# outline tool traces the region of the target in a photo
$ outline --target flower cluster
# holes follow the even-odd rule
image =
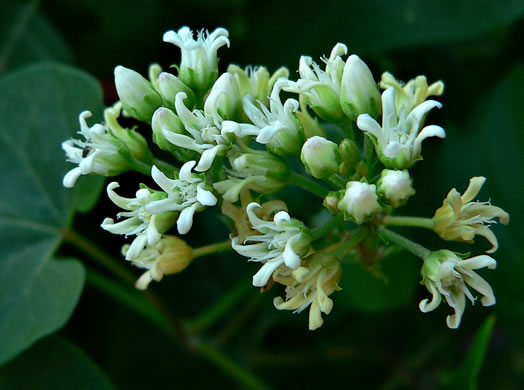
[[[471,243],[476,235],[483,236],[493,245],[488,254],[498,249],[498,242],[490,227],[497,219],[505,225],[510,215],[488,202],[473,201],[486,179],[475,176],[463,196],[453,189],[431,219],[394,215],[416,193],[410,171],[422,158],[422,142],[429,137],[446,138],[443,127],[425,123],[430,111],[443,105],[434,99],[443,94],[444,86],[440,80],[429,85],[424,75],[403,83],[385,71],[378,85],[369,67],[357,55],[349,53],[346,45],[338,42],[320,65],[307,55],[298,60],[298,79],[289,79],[294,72],[282,67],[272,74],[265,67],[229,65],[220,73],[218,50],[230,44],[228,30],[192,32],[188,27],[164,33],[164,40],[181,49],[181,62],[163,70],[159,64],[150,66],[148,77],[118,65],[114,73],[119,102],[106,109],[103,123],[88,124],[89,110],[80,114],[80,139],[67,140],[62,144],[67,160],[77,165],[64,176],[63,185],[72,188],[82,174],[115,176],[132,170],[145,176],[132,198],[116,194],[120,182],[108,183],[106,194],[122,211],[102,222],[103,230],[133,238],[121,251],[127,260],[146,270],[137,281],[137,288],[146,289],[152,281],[183,270],[195,259],[218,250],[232,250],[260,265],[251,282],[263,291],[279,285],[285,287],[285,298],[275,297],[274,307],[299,312],[309,308],[309,329],[317,329],[323,324],[322,313],[329,314],[333,308],[332,294],[339,289],[344,263],[350,259],[367,265],[377,263],[396,244],[423,258],[422,281],[433,297],[420,302],[422,312],[432,311],[444,300],[455,312],[446,320],[450,329],[459,326],[467,299],[476,301],[468,286],[480,293],[485,307],[496,303],[492,289],[474,270],[485,267],[494,268],[497,262],[487,254],[466,259],[446,249],[433,252],[389,230],[386,225],[419,227],[434,230],[442,239]],[[188,234],[198,213],[209,207],[221,211],[231,229],[230,241],[193,249],[173,233]],[[280,192],[292,185],[319,197],[317,205],[305,205],[301,195],[284,204]],[[129,129],[122,126],[121,115],[133,126]]]

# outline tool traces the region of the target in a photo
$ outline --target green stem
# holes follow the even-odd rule
[[[336,124],[343,129],[344,138],[354,141],[355,137],[354,134],[353,123],[348,117],[344,116],[345,119],[339,120]]]
[[[117,282],[92,269],[86,268],[86,280],[88,284],[119,303],[130,310],[155,324],[160,328],[166,331],[171,331],[171,325],[164,314],[160,311],[148,301],[136,290],[124,287]]]
[[[388,240],[400,246],[409,251],[420,258],[425,259],[432,252],[424,247],[390,230],[384,228],[380,230],[381,235]]]
[[[111,272],[120,279],[127,284],[134,284],[136,277],[133,272],[109,255],[104,251],[82,236],[70,230],[65,229],[62,233],[64,240],[76,247],[88,255],[93,260],[104,268]]]
[[[189,326],[192,331],[199,332],[203,332],[209,328],[244,297],[246,293],[252,289],[252,285],[244,280],[242,281],[217,300],[215,304],[201,314],[195,319],[190,322]]]
[[[433,230],[435,225],[433,219],[429,218],[418,217],[398,216],[385,216],[382,220],[382,224],[386,225],[403,226],[419,227],[428,229]]]
[[[249,372],[224,355],[216,348],[207,344],[200,343],[195,346],[196,352],[211,362],[236,379],[248,389],[259,390],[266,390],[270,388]]]
[[[336,256],[342,258],[349,252],[355,248],[365,237],[367,233],[365,229],[360,228],[355,231],[351,233],[349,240],[348,240],[332,254]]]
[[[143,295],[158,311],[159,315],[148,315],[144,317],[166,330],[175,342],[180,342],[187,351],[198,355],[215,365],[247,388],[256,390],[269,389],[266,385],[215,347],[208,345],[187,329],[182,324],[169,310],[162,301],[149,291],[144,291]],[[102,250],[80,235],[69,230],[65,230],[62,234],[65,241],[73,245],[87,254],[96,262],[113,273],[124,281],[134,283],[135,276]],[[128,293],[117,287],[110,287],[110,283],[91,273],[88,277],[101,291],[125,304],[139,314],[144,316],[144,309],[139,309]],[[164,316],[165,320],[160,318],[160,315]]]
[[[208,245],[193,249],[193,257],[196,258],[216,253],[220,253],[230,251],[232,250],[231,243],[230,239],[225,241]]]
[[[340,189],[344,189],[346,185],[346,179],[345,179],[339,174],[335,174],[323,180],[327,181],[326,182],[335,187]]]
[[[323,225],[311,230],[311,233],[312,241],[314,241],[324,237],[325,235],[329,233],[336,227],[340,224],[340,218],[341,217],[337,216],[333,218],[330,221]]]
[[[329,191],[328,189],[317,183],[295,172],[291,171],[289,179],[289,184],[291,184],[304,189],[322,198],[324,198],[328,195]]]

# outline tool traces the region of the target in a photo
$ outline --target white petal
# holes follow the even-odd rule
[[[202,183],[197,186],[197,201],[200,203],[205,206],[212,206],[216,205],[217,201],[217,199],[212,192],[209,191],[202,188],[204,184]]]
[[[168,193],[173,191],[173,189],[176,185],[176,180],[169,179],[166,175],[155,166],[153,165],[151,173],[151,175],[156,184],[165,192]]]
[[[128,250],[126,254],[126,260],[132,260],[138,258],[140,254],[145,246],[147,241],[147,238],[145,234],[139,234],[133,241]]]
[[[282,256],[287,267],[294,269],[298,268],[301,264],[301,259],[295,252],[292,247],[293,243],[299,239],[300,239],[300,234],[293,237],[287,241],[284,251]]]
[[[290,222],[291,218],[289,214],[285,211],[279,211],[274,217],[274,221],[277,226],[280,227],[283,222]]]
[[[182,148],[195,151],[199,153],[202,153],[202,148],[195,140],[190,137],[186,135],[176,133],[163,129],[162,132],[165,138],[171,143]]]
[[[169,211],[176,211],[181,209],[181,206],[172,199],[168,198],[156,201],[153,201],[145,206],[145,208],[149,213],[154,214],[160,214]]]
[[[382,127],[368,114],[360,114],[357,119],[357,127],[363,131],[368,132],[376,137],[380,144],[383,144],[384,133]]]
[[[225,145],[217,145],[209,149],[205,150],[202,154],[198,164],[195,169],[196,171],[200,172],[204,172],[208,170],[211,166],[214,161],[217,154],[221,151],[225,149]]]
[[[147,242],[149,246],[152,246],[159,242],[161,238],[161,234],[158,231],[156,227],[156,216],[152,216],[146,231]]]
[[[269,279],[277,268],[284,262],[283,258],[282,260],[276,260],[270,261],[264,264],[257,273],[253,276],[253,280],[252,284],[256,287],[263,287],[267,284]]]
[[[497,264],[495,259],[489,256],[485,255],[479,255],[481,256],[476,256],[459,262],[458,266],[466,269],[473,270],[482,268],[487,267],[490,269],[495,269]]]
[[[383,149],[383,153],[386,157],[391,158],[393,158],[397,156],[401,153],[406,150],[408,150],[408,146],[407,146],[396,141],[393,141],[388,143],[386,147]]]
[[[198,207],[198,204],[193,204],[193,205],[184,209],[180,214],[177,220],[177,227],[178,231],[180,234],[184,234],[188,233],[192,226],[193,222],[193,216],[197,207]]]
[[[193,160],[187,162],[182,166],[180,170],[179,175],[180,180],[181,180],[192,183],[196,180],[192,177],[191,171],[197,162]]]
[[[432,283],[428,283],[426,286],[432,295],[432,300],[430,301],[427,299],[422,300],[419,304],[419,309],[424,313],[431,311],[437,308],[439,305],[441,301],[441,296],[437,289]]]
[[[431,125],[425,127],[418,135],[415,139],[414,144],[415,151],[416,155],[420,154],[421,146],[422,141],[429,137],[434,137],[445,138],[446,136],[445,130],[441,126]]]
[[[75,167],[66,174],[63,179],[63,186],[67,188],[72,188],[75,186],[76,182],[81,175],[82,175],[82,171],[79,167]]]

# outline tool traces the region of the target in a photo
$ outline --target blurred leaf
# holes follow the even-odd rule
[[[83,73],[62,65],[45,64],[32,66],[8,75],[0,83],[0,91],[2,98],[0,105],[0,164],[3,168],[2,185],[0,192],[0,246],[2,253],[0,260],[0,327],[0,363],[5,362],[40,338],[63,326],[75,307],[83,285],[84,273],[82,266],[76,260],[56,261],[51,257],[62,238],[62,232],[70,225],[75,205],[79,205],[79,196],[73,191],[64,189],[61,184],[63,175],[71,166],[65,159],[60,144],[77,129],[77,113],[89,107],[99,114],[101,110],[101,92],[95,80]],[[92,204],[99,194],[92,192],[81,197],[86,202]]]
[[[29,1],[24,4],[7,1],[0,8],[0,74],[8,70],[12,70],[25,64],[53,60],[64,62],[71,62],[73,55],[67,44],[46,18],[38,13],[38,1]]]
[[[329,3],[306,7],[302,1],[290,1],[286,2],[274,1],[258,2],[247,15],[249,30],[245,36],[247,41],[245,45],[252,63],[263,63],[275,68],[283,58],[296,58],[296,64],[300,55],[328,56],[331,49],[336,42],[344,42],[348,46],[350,53],[365,53],[411,47],[418,45],[458,41],[472,38],[517,21],[524,15],[524,3],[520,0],[509,0],[501,2],[490,0],[427,0],[423,1],[403,0],[396,1],[380,0],[361,1],[357,0],[337,0]],[[297,28],[290,29],[287,22],[288,15],[292,15]],[[271,47],[271,54],[268,59],[268,52],[259,50],[269,43]],[[268,13],[272,9],[278,9],[278,12]],[[269,24],[273,25],[271,29],[264,28]],[[301,44],[289,45],[293,41]]]
[[[482,364],[485,358],[495,322],[495,316],[491,316],[487,318],[476,332],[471,345],[461,365],[457,370],[450,383],[451,387],[455,389],[458,388],[472,390],[476,390],[478,387],[478,378]]]
[[[85,352],[64,339],[57,336],[51,336],[40,341],[13,361],[0,369],[0,388],[4,389],[67,390],[73,389],[78,390],[90,389],[103,390],[111,390],[115,388],[101,370],[90,358]]]
[[[415,290],[420,280],[420,260],[405,252],[404,252],[383,258],[380,263],[380,273],[376,275],[366,270],[358,263],[352,263],[344,264],[340,286],[342,290],[335,295],[336,302],[348,308],[368,312],[376,312],[393,310],[402,306],[413,303]]]

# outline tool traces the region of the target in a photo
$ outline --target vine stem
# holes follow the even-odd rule
[[[289,178],[289,184],[291,184],[304,189],[322,198],[324,198],[328,195],[329,191],[328,189],[321,185],[293,171],[291,171]]]
[[[402,247],[415,255],[420,258],[424,259],[430,255],[431,251],[421,245],[410,240],[405,237],[398,234],[386,228],[380,229],[380,234],[385,238],[390,241]]]
[[[156,316],[146,316],[149,320],[167,331],[174,341],[179,343],[189,352],[194,353],[214,364],[249,389],[259,390],[268,389],[266,385],[248,371],[231,359],[216,347],[210,345],[189,330],[169,309],[156,295],[147,290],[142,292],[143,296],[166,318],[167,325]],[[76,232],[67,229],[62,232],[63,240],[84,252],[94,261],[112,273],[127,284],[134,285],[136,276],[124,266],[90,241]],[[125,303],[127,307],[136,311],[138,306],[130,302],[130,296],[115,288],[111,288],[102,279],[91,273],[88,280],[103,292]],[[144,312],[137,312],[143,316]],[[224,246],[224,242],[219,244]]]
[[[222,242],[217,243],[208,245],[193,249],[193,257],[196,258],[216,253],[220,253],[230,251],[232,250],[231,242],[229,239]]]
[[[432,218],[415,217],[403,216],[385,216],[382,220],[382,224],[387,225],[402,226],[419,227],[429,229],[433,231],[435,224]]]

